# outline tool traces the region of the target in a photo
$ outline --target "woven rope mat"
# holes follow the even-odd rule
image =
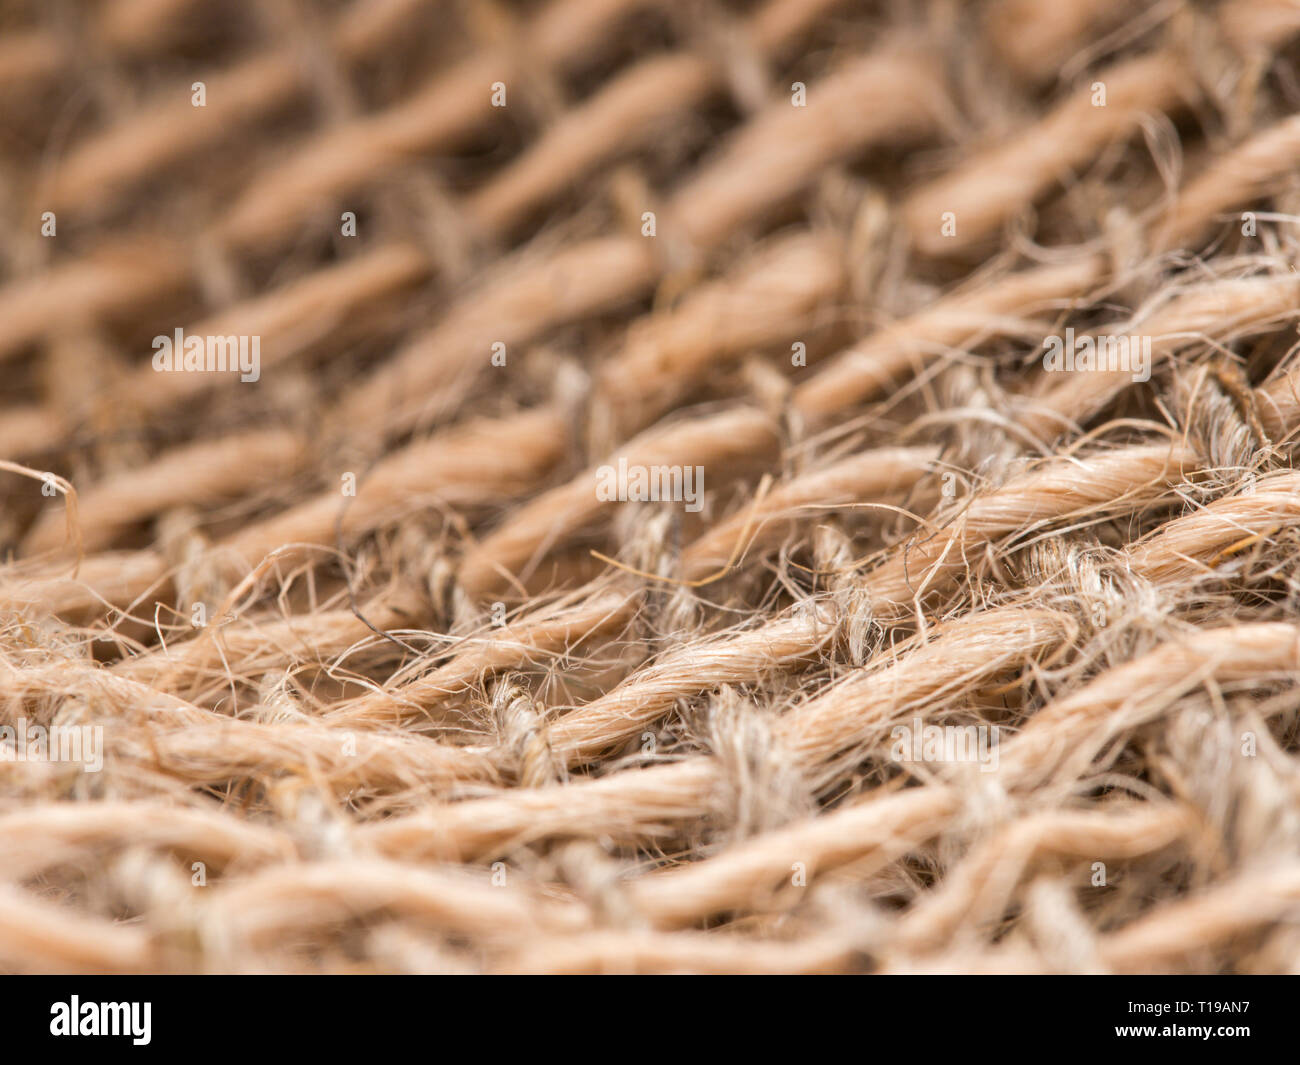
[[[668,0],[131,0],[31,3],[0,10],[0,539],[0,970],[26,972],[998,972],[1280,972],[1300,959],[1300,475],[1292,469],[1299,417],[1300,1]]]

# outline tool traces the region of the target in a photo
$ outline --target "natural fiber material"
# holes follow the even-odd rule
[[[1300,319],[1300,0],[972,2],[549,0],[120,0],[7,6],[0,24],[3,256],[0,266],[0,493],[0,971],[900,972],[1280,972],[1300,960],[1300,503],[1297,323]]]

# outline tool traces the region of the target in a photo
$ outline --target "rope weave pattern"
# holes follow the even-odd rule
[[[751,0],[683,5],[657,0],[142,0],[50,5],[19,0],[0,11],[0,538],[0,970],[24,972],[1281,972],[1300,959],[1300,472],[1300,344],[1300,0],[977,0]],[[188,365],[186,340],[230,339],[233,370]]]

